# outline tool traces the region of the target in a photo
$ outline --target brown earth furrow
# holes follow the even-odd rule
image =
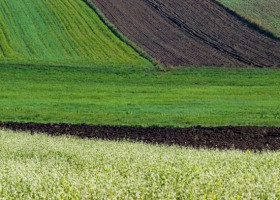
[[[186,147],[202,148],[221,149],[233,149],[258,151],[271,150],[280,150],[280,127],[255,127],[251,126],[247,127],[235,127],[231,126],[227,127],[199,127],[183,128],[161,127],[140,127],[118,126],[104,126],[82,125],[60,124],[49,124],[27,123],[4,122],[0,122],[0,127],[6,129],[17,131],[23,131],[32,133],[45,133],[54,136],[67,135],[76,136],[82,138],[92,138],[119,141],[117,140],[126,140],[156,144],[175,145]]]
[[[153,3],[154,2],[148,0],[151,4],[152,8],[153,7],[160,12],[161,12],[163,17],[165,17],[171,21],[175,24],[180,28],[185,30],[188,33],[194,37],[202,41],[206,44],[219,51],[222,53],[226,54],[246,64],[253,65],[260,67],[262,66],[260,65],[259,65],[238,55],[238,52],[237,52],[230,46],[223,44],[220,43],[214,40],[214,38],[202,32],[201,33],[195,30],[190,27],[179,18],[176,17],[174,18],[167,12],[157,7],[157,5]]]
[[[199,29],[197,27],[198,21],[197,21],[191,25],[185,23],[180,19],[183,17],[188,17],[184,11],[180,13],[179,7],[175,6],[182,6],[182,4],[178,5],[169,3],[171,1],[165,1],[165,4],[156,4],[157,0],[153,1],[151,0],[147,0],[155,7],[161,7],[157,9],[162,11],[168,18],[179,26],[183,28],[188,32],[191,32],[198,38],[214,48],[240,61],[249,65],[253,65],[259,67],[265,66],[269,68],[270,64],[266,65],[264,64],[270,61],[267,58],[266,49],[262,49],[250,48],[257,46],[254,44],[259,44],[261,48],[267,45],[268,42],[270,42],[269,48],[273,48],[273,41],[272,43],[268,37],[263,43],[260,42],[264,39],[261,34],[256,34],[257,32],[250,29],[244,29],[243,33],[249,36],[244,39],[239,37],[240,32],[228,32],[227,37],[222,40],[216,40],[220,38],[207,37],[207,31],[209,35],[215,35],[219,34],[222,29],[227,30],[229,25],[230,24],[226,24],[231,21],[240,22],[232,16],[227,13],[223,8],[218,5],[212,10],[216,12],[211,12],[211,15],[216,15],[215,18],[211,19],[214,23],[212,24],[217,24],[215,19],[222,18],[223,20],[228,19],[221,24],[222,27],[215,28],[209,29],[203,29],[204,25],[203,24],[210,24],[209,18],[209,14],[204,16],[203,18],[199,18],[199,22],[203,22],[199,27],[200,32],[196,31]],[[199,4],[198,8],[198,3],[193,5],[196,6],[193,11],[194,12],[200,8],[206,10],[215,6],[210,6],[210,2],[205,1]],[[239,49],[239,51],[233,48],[235,42],[237,43],[246,44],[245,49]],[[249,37],[252,36],[251,38],[255,38],[257,43],[250,43]],[[280,54],[280,46],[278,47],[278,58]],[[265,63],[259,63],[260,57]],[[237,38],[231,42],[228,41],[232,38]],[[252,55],[252,60],[249,56],[245,56],[245,54]],[[236,29],[238,29],[239,24],[236,22]],[[185,2],[184,2],[186,7],[191,7]],[[265,55],[266,56],[262,56],[262,50]],[[279,63],[279,58],[276,63]],[[233,37],[228,37],[231,35]]]
[[[211,0],[132,0],[128,1],[124,0],[105,1],[101,0],[92,0],[93,4],[99,8],[104,14],[123,34],[142,48],[149,54],[157,60],[166,65],[183,66],[241,66],[250,65],[260,67],[280,67],[280,41],[269,37],[253,29],[243,21],[216,2]]]

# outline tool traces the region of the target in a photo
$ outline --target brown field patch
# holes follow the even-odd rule
[[[116,0],[112,1],[96,0],[92,0],[93,4],[97,6],[110,21],[128,38],[138,45],[159,62],[167,66],[245,66],[268,67],[280,68],[280,41],[269,37],[257,31],[228,10],[214,1],[210,0]]]
[[[224,149],[232,149],[260,151],[267,150],[280,150],[280,127],[219,127],[199,127],[183,128],[161,127],[140,127],[118,126],[104,126],[82,125],[60,124],[19,123],[11,122],[1,122],[0,127],[6,129],[17,131],[23,131],[32,133],[45,133],[54,136],[66,135],[75,136],[82,138],[91,138],[116,141],[121,140],[125,140],[155,144],[173,145],[177,145],[185,147]]]

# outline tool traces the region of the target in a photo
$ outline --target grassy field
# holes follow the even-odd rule
[[[96,13],[81,0],[39,0],[2,0],[0,3],[0,63],[13,63],[24,64],[28,63],[32,64],[37,63],[49,65],[87,65],[91,64],[95,65],[104,66],[112,65],[117,66],[123,65],[144,66],[151,65],[149,62],[141,57],[131,48],[114,35],[103,23],[99,18]]]
[[[279,88],[280,82],[280,71],[271,69],[253,69],[203,68],[188,68],[174,69],[168,72],[158,71],[150,68],[142,69],[131,67],[66,67],[22,66],[15,66],[3,65],[0,71],[0,119],[4,121],[74,123],[123,125],[134,125],[149,126],[153,125],[166,126],[177,126],[186,127],[196,125],[212,126],[231,125],[239,125],[280,126],[280,92]]]
[[[99,141],[60,137],[54,138],[41,135],[30,135],[22,133],[13,133],[0,130],[0,164],[0,198],[5,199],[280,199],[280,178],[279,180],[280,152],[271,152],[255,153],[230,150],[226,151],[186,149],[174,146],[170,147],[148,145],[139,143]]]
[[[229,8],[235,11],[242,16],[271,32],[276,36],[279,38],[280,36],[280,14],[279,10],[280,6],[280,1],[278,0],[225,0],[217,0],[227,6]]]

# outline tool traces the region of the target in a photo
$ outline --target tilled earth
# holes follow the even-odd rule
[[[91,0],[93,4],[99,8],[108,20],[110,20],[124,35],[146,51],[149,54],[164,65],[183,66],[244,66],[269,67],[280,68],[280,41],[272,37],[269,37],[253,28],[253,25],[245,21],[234,13],[224,7],[220,4],[213,0],[116,0],[112,1],[96,0]]]
[[[280,127],[255,127],[251,126],[247,127],[234,127],[230,126],[226,127],[200,127],[200,126],[188,128],[156,127],[140,127],[118,126],[99,126],[80,124],[82,125],[60,124],[19,123],[11,122],[0,122],[0,128],[16,131],[30,132],[31,134],[38,133],[43,133],[54,136],[67,135],[76,136],[82,138],[91,138],[116,141],[123,140],[156,144],[177,145],[187,147],[219,149],[233,149],[258,151],[269,150],[280,150]]]

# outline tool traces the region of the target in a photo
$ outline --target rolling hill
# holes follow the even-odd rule
[[[92,65],[127,65],[125,66],[151,65],[148,61],[139,56],[133,49],[123,42],[110,31],[88,5],[82,1],[70,0],[59,1],[53,0],[23,0],[19,1],[15,0],[2,0],[0,3],[0,62],[7,63],[50,64],[54,65],[61,64]]]

